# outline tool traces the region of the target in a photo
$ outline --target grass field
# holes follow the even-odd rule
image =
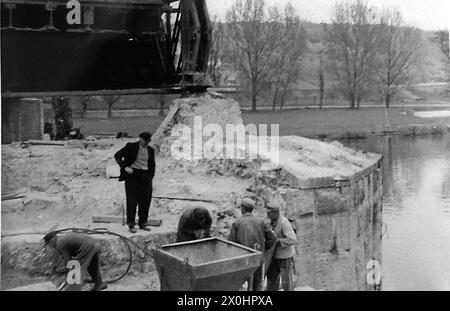
[[[394,127],[403,125],[416,124],[441,125],[450,125],[450,118],[422,118],[414,117],[411,111],[406,111],[405,109],[393,108],[386,110],[382,108],[361,108],[360,110],[340,109],[311,109],[293,110],[278,112],[243,112],[242,114],[245,124],[253,123],[256,124],[279,124],[280,132],[281,135],[297,135],[306,136],[329,135],[341,135],[348,132],[357,133],[368,133],[381,130],[385,124],[390,124]],[[130,118],[90,119],[74,119],[74,127],[80,127],[82,132],[86,136],[91,135],[97,132],[109,132],[113,133],[122,132],[126,132],[133,136],[137,136],[141,131],[149,131],[154,132],[162,121],[163,117],[136,117]]]

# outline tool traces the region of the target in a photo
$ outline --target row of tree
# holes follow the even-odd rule
[[[292,6],[288,3],[281,12],[278,7],[273,6],[268,8],[264,0],[236,0],[227,14],[225,23],[214,21],[212,52],[210,56],[209,69],[212,76],[217,78],[219,76],[218,69],[223,63],[227,63],[240,72],[241,83],[250,90],[250,94],[252,109],[256,109],[258,97],[269,88],[273,90],[272,100],[274,109],[278,105],[282,107],[291,88],[299,79],[301,67],[301,62],[307,47],[307,36],[302,22]]]
[[[420,64],[422,41],[420,30],[405,25],[399,12],[392,10],[379,10],[360,0],[354,2],[337,4],[333,10],[331,23],[324,24],[320,35],[318,55],[319,61],[317,73],[320,96],[322,100],[325,88],[333,88],[347,100],[351,108],[358,108],[361,102],[375,89],[382,98],[388,108],[400,85],[406,83],[414,69]],[[270,89],[273,95],[273,108],[283,105],[287,95],[302,77],[302,65],[306,54],[310,48],[308,35],[305,29],[305,24],[291,5],[287,4],[282,11],[276,7],[268,7],[264,0],[236,0],[228,11],[225,23],[214,22],[213,45],[210,62],[210,72],[216,77],[218,68],[225,63],[239,71],[242,84],[250,90],[252,108],[256,109],[258,98],[263,91]]]
[[[376,87],[385,102],[386,107],[389,107],[393,97],[398,90],[399,86],[407,81],[412,71],[420,62],[422,42],[420,32],[416,29],[404,26],[404,23],[399,12],[388,10],[380,11],[359,0],[351,4],[339,4],[335,7],[331,24],[324,26],[324,39],[327,56],[326,67],[330,72],[337,83],[342,94],[349,102],[351,108],[358,108],[362,100],[366,98],[369,91]]]

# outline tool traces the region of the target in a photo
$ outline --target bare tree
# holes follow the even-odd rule
[[[82,113],[81,118],[85,118],[87,113],[88,103],[90,98],[89,96],[85,96],[81,98],[82,109]]]
[[[337,84],[337,88],[349,102],[351,108],[359,108],[360,103],[366,95],[374,77],[375,61],[377,52],[378,36],[377,34],[378,28],[373,26],[377,23],[375,9],[359,0],[354,3],[342,3],[336,5],[333,13],[331,25],[324,25],[324,39],[327,49],[327,66],[333,76]]]
[[[320,50],[319,53],[319,68],[318,72],[319,86],[319,108],[322,109],[325,90],[325,79],[324,74],[322,50]]]
[[[444,70],[446,71],[447,75],[448,81],[450,81],[450,60],[449,41],[450,37],[449,36],[449,31],[439,31],[435,32],[434,40],[437,41],[441,50],[446,57],[446,61],[444,65]],[[450,86],[448,86],[447,89],[447,94],[450,94]]]
[[[219,70],[225,56],[226,47],[225,38],[224,24],[218,20],[215,16],[212,26],[213,26],[211,50],[210,49],[208,71],[213,80],[215,86],[220,83],[220,74]]]
[[[236,0],[227,14],[228,31],[230,40],[229,44],[233,46],[232,51],[231,60],[240,70],[250,86],[251,92],[251,96],[252,110],[256,110],[258,96],[263,89],[264,82],[268,81],[271,73],[270,67],[273,62],[271,61],[274,54],[275,48],[278,43],[279,31],[279,27],[275,21],[276,17],[266,11],[266,5],[264,0]]]
[[[435,39],[439,44],[440,48],[443,53],[447,58],[448,62],[450,62],[449,40],[449,31],[438,31],[436,32],[435,33]]]
[[[120,96],[106,95],[108,96],[104,96],[104,100],[105,100],[108,106],[108,115],[107,113],[108,118],[112,117],[112,112],[114,103],[115,103],[119,100],[121,96],[119,95]]]
[[[163,116],[164,115],[164,111],[166,103],[166,96],[165,94],[161,94],[158,96],[159,108],[159,116]]]
[[[284,16],[280,16],[277,9],[273,7],[272,16],[279,21],[279,25],[280,29],[278,31],[279,35],[278,42],[273,60],[273,65],[270,67],[273,68],[273,80],[272,84],[274,88],[273,101],[273,111],[278,104],[281,110],[282,110],[287,94],[291,90],[293,85],[298,81],[301,69],[301,61],[305,51],[307,39],[306,32],[300,19],[292,5],[289,2],[284,9]]]
[[[410,27],[404,27],[400,13],[397,11],[385,11],[382,15],[380,23],[379,35],[380,35],[378,46],[379,50],[379,67],[378,80],[383,98],[386,107],[389,108],[393,97],[398,90],[398,86],[407,80],[411,71],[417,63],[420,55],[421,41],[421,37],[417,30]]]

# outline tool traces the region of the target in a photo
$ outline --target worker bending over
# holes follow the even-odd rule
[[[269,203],[267,206],[267,215],[271,222],[272,229],[276,237],[276,243],[272,259],[267,272],[267,291],[279,291],[280,278],[281,280],[281,284],[284,291],[293,291],[294,287],[293,276],[293,272],[295,249],[294,245],[298,242],[293,228],[288,219],[281,215],[280,214],[280,207],[274,203]]]
[[[99,254],[99,250],[94,239],[85,234],[70,232],[65,233],[58,237],[56,232],[49,232],[43,239],[46,246],[48,245],[57,251],[65,259],[66,263],[71,260],[76,260],[79,262],[81,270],[81,282],[83,282],[86,271],[90,275],[94,284],[92,291],[99,291],[107,288],[107,284],[103,282],[100,269]]]
[[[178,225],[177,238],[177,242],[181,242],[194,240],[209,237],[212,220],[209,211],[203,207],[187,208],[181,216]]]
[[[252,213],[256,203],[251,198],[245,198],[241,201],[240,205],[242,216],[233,223],[228,240],[235,242],[248,247],[254,249],[264,252],[272,247],[276,240],[275,236],[270,225],[264,221],[264,219],[256,216]],[[263,276],[262,265],[254,273],[252,282],[248,282],[249,288],[254,291],[262,291],[262,284]]]

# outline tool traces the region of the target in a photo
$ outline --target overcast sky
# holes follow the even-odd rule
[[[450,0],[365,0],[371,5],[379,7],[394,7],[399,9],[403,17],[409,25],[418,27],[427,30],[450,29]],[[295,7],[302,18],[314,22],[327,22],[330,18],[330,12],[335,3],[340,2],[350,2],[353,0],[265,0],[270,5],[276,4],[283,7],[288,1]],[[226,11],[234,1],[232,0],[206,0],[211,17],[216,15],[222,19],[225,15]]]

